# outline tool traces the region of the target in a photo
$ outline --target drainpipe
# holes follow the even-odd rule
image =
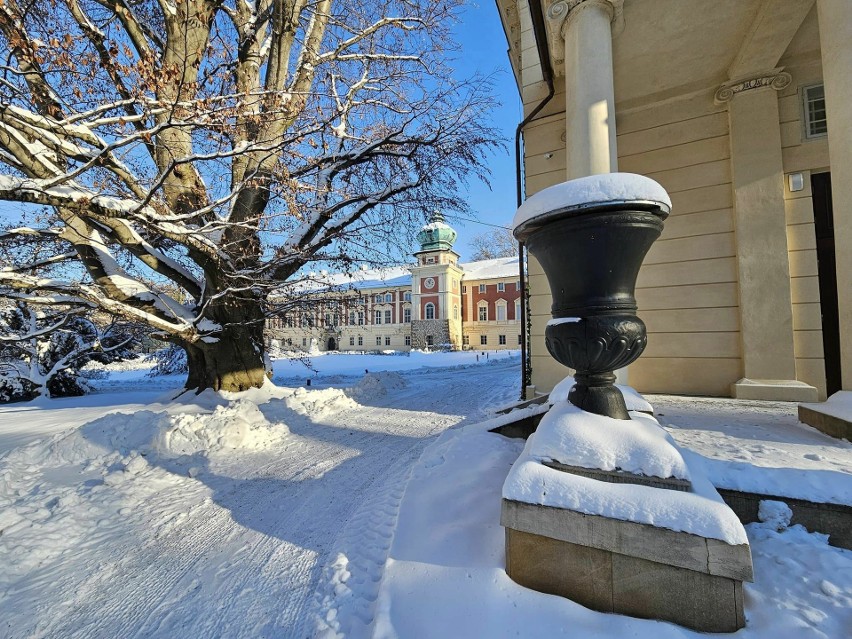
[[[516,176],[516,195],[518,208],[523,202],[523,192],[521,142],[522,133],[526,125],[534,119],[553,97],[555,92],[553,79],[553,75],[547,43],[543,12],[540,0],[529,0],[529,6],[535,42],[542,71],[542,76],[548,87],[548,94],[519,124],[516,129],[515,142]],[[520,284],[521,342],[522,375],[520,396],[521,400],[525,399],[526,386],[531,382],[531,373],[528,358],[528,338],[527,323],[528,315],[527,292],[527,284],[525,276],[525,246],[523,242],[519,242],[519,274]]]

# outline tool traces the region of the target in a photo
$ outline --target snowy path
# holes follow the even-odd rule
[[[114,456],[118,470],[100,473],[62,457],[45,464],[44,445],[14,450],[1,460],[0,472],[7,471],[0,521],[0,563],[9,567],[0,578],[0,635],[50,637],[300,637],[314,634],[310,614],[317,601],[312,597],[329,555],[367,535],[372,540],[365,544],[375,556],[357,560],[380,565],[393,528],[394,500],[398,503],[407,471],[433,437],[468,417],[475,421],[496,405],[512,400],[517,392],[516,360],[450,371],[437,369],[401,374],[408,384],[385,396],[358,396],[360,403],[340,399],[311,406],[273,400],[257,406],[270,424],[285,423],[291,432],[278,445],[264,450],[172,458]],[[351,577],[362,584],[360,606],[369,605],[370,582],[377,579],[375,570]],[[41,423],[57,425],[59,410],[38,410]],[[82,427],[83,437],[96,442],[100,432],[91,422]],[[106,413],[87,407],[74,425]],[[109,407],[135,414],[126,419],[140,419],[139,405]]]

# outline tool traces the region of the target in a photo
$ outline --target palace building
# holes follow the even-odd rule
[[[639,274],[636,291],[639,315],[649,328],[646,353],[626,371],[628,383],[639,391],[811,401],[852,385],[852,0],[496,0],[508,41],[509,53],[524,111],[524,190],[527,196],[566,180],[615,171],[643,174],[659,182],[670,194],[673,206],[661,238],[652,247]],[[569,372],[546,353],[544,329],[550,317],[550,292],[540,264],[529,258],[530,368],[527,395],[546,393]]]
[[[266,337],[269,346],[275,349],[302,351],[373,351],[445,348],[449,349],[498,350],[520,348],[520,288],[518,258],[512,257],[462,263],[453,248],[457,234],[437,212],[418,234],[419,250],[413,254],[417,262],[410,266],[356,271],[352,274],[323,274],[311,277],[303,283],[304,295],[299,307],[267,320]]]

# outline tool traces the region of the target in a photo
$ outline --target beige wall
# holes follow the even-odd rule
[[[693,86],[680,97],[669,92],[646,101],[633,97],[625,104],[618,102],[619,88],[616,84],[616,121],[619,170],[644,174],[660,182],[672,196],[673,208],[662,235],[650,251],[639,274],[636,293],[640,316],[648,326],[648,347],[643,356],[629,369],[629,383],[641,391],[727,396],[743,374],[737,254],[728,105],[713,102],[718,83],[709,81],[703,89]],[[811,172],[829,170],[827,139],[806,140],[802,122],[802,87],[822,82],[818,28],[815,9],[806,17],[778,65],[792,75],[792,84],[777,92],[783,173],[804,172],[805,190],[792,194],[784,185],[784,212],[786,220],[796,379],[816,387],[825,397],[825,384],[810,176]],[[554,98],[538,118],[524,130],[526,196],[565,179],[564,79],[557,77]],[[532,358],[532,381],[538,392],[546,392],[569,371],[550,358],[544,347],[544,328],[550,316],[550,290],[539,265],[529,258]],[[521,92],[526,114],[547,94],[535,61],[531,26],[524,21],[525,3],[521,1]]]

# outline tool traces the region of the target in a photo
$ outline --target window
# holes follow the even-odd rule
[[[385,346],[390,346],[391,344],[391,338],[390,336],[386,336],[385,339]]]
[[[382,322],[382,311],[376,309],[375,314],[375,319],[374,323],[379,326]]]
[[[391,324],[392,322],[392,311],[390,310],[385,310],[384,313],[384,323],[387,324]]]
[[[479,293],[485,293],[486,291],[486,284],[479,284]]]
[[[376,344],[377,346],[381,346],[382,342],[382,340],[381,336],[377,336],[376,339]]]
[[[501,345],[506,345],[506,335],[499,335],[498,338],[498,343]]]
[[[356,316],[354,311],[353,311],[349,313],[349,323],[350,325],[354,325],[356,321]]]
[[[427,335],[426,338],[426,342],[427,346],[432,346],[434,342],[433,337],[432,335]]]
[[[478,317],[479,321],[488,321],[488,310],[487,305],[484,304],[478,307]]]
[[[411,337],[410,335],[406,335],[405,334],[404,339],[405,346],[411,346]]]
[[[487,345],[487,335],[484,334],[480,336],[480,344],[483,345]]]
[[[516,291],[520,291],[520,280],[517,280],[515,283],[515,289]]]
[[[427,303],[425,306],[425,319],[430,320],[435,318],[435,306],[431,303]]]
[[[363,336],[358,336],[358,346],[363,346]]]
[[[516,300],[515,303],[515,314],[514,319],[517,321],[521,319],[520,304],[520,300]]]
[[[467,290],[467,288],[466,286],[462,286],[462,293],[465,294],[466,294]]]
[[[324,317],[325,322],[325,326],[332,326],[332,316],[330,313],[326,313]]]
[[[314,324],[314,317],[312,314],[307,316],[307,325],[309,328],[313,328]]]
[[[505,304],[498,304],[496,307],[496,317],[497,321],[506,321],[507,308]]]
[[[355,344],[355,340],[354,336],[353,336],[349,338],[349,344],[350,346],[354,346]]]
[[[387,293],[384,297],[384,301],[387,303],[392,303],[393,299],[393,295],[391,293]]]
[[[358,319],[357,320],[358,325],[363,325],[364,323],[364,313],[365,312],[361,311],[357,314]]]
[[[411,301],[411,292],[405,292],[404,295],[404,301],[409,302]]]
[[[470,336],[468,335],[463,335],[463,346],[469,346],[470,340]]]
[[[803,93],[805,121],[805,134],[807,138],[811,138],[823,136],[827,133],[827,122],[825,102],[824,86],[822,84],[803,88]]]
[[[453,310],[453,319],[458,321],[459,317],[459,309],[458,305],[454,305]]]
[[[377,294],[374,299],[375,303],[379,304],[382,303],[383,299],[381,294]]]
[[[404,314],[404,323],[410,323],[411,321],[411,309],[409,308],[405,308],[403,312]]]
[[[521,334],[518,334],[518,345],[521,345],[522,343],[522,338]]]
[[[304,348],[307,344],[307,342],[306,338],[302,338],[302,345]]]
[[[505,284],[504,282],[500,282],[497,284],[497,288],[498,292],[505,292]]]

